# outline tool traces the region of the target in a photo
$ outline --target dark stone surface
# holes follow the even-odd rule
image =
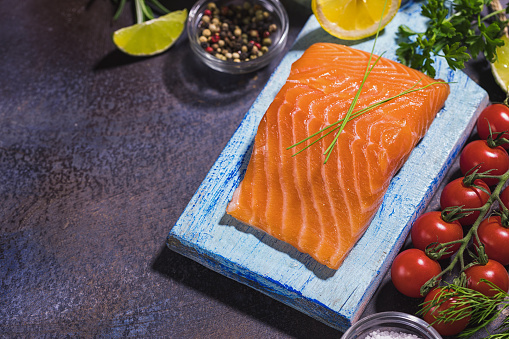
[[[132,58],[116,50],[110,37],[115,30],[133,23],[133,16],[127,11],[116,23],[111,20],[116,7],[109,1],[70,0],[66,1],[26,0],[0,2],[0,335],[6,337],[113,337],[248,338],[259,337],[282,338],[338,338],[341,333],[243,285],[215,273],[165,248],[166,236],[280,60],[253,74],[236,76],[222,74],[205,68],[193,57],[185,35],[167,52],[151,58]],[[414,311],[417,302],[401,298],[387,280],[366,310],[366,314],[387,310]],[[290,45],[310,14],[308,9],[288,0],[284,2],[290,14]],[[476,66],[473,74],[501,100],[484,64]],[[165,1],[170,10],[192,7],[189,1]]]

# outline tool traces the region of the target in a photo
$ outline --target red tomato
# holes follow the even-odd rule
[[[464,206],[464,208],[477,208],[483,206],[488,200],[491,194],[491,191],[484,181],[478,179],[474,181],[474,184],[484,188],[489,194],[474,186],[468,187],[463,184],[463,176],[448,183],[441,192],[440,203],[442,210],[448,207],[459,206]],[[481,213],[477,211],[458,220],[463,226],[473,224]]]
[[[509,109],[506,105],[500,104],[492,104],[484,109],[481,113],[477,121],[477,131],[480,138],[486,140],[489,136],[490,132],[488,126],[490,126],[494,138],[500,133],[509,131]],[[504,133],[503,137],[509,140],[509,133]],[[509,149],[509,144],[505,144],[502,146],[506,149]]]
[[[436,321],[439,316],[439,312],[443,311],[455,306],[454,304],[458,302],[456,298],[452,297],[445,301],[439,305],[433,307],[427,312],[423,315],[423,319],[429,324],[433,324],[432,327],[441,335],[446,336],[450,336],[455,335],[459,333],[465,329],[469,322],[471,317],[470,315],[464,318],[454,321],[448,322],[440,321]],[[426,296],[424,302],[427,303],[431,302],[434,300],[440,301],[440,294],[445,288],[439,287],[430,291]],[[425,303],[422,307],[426,307]],[[460,310],[459,306],[457,310]],[[465,308],[464,306],[461,308]]]
[[[461,240],[463,237],[463,230],[459,221],[447,222],[442,219],[440,211],[432,211],[422,214],[414,223],[411,230],[411,236],[412,242],[415,247],[424,251],[429,244],[437,242],[440,243],[445,243],[457,240]],[[461,244],[456,243],[446,251],[451,253],[443,255],[442,258],[447,258],[453,255],[459,248]]]
[[[421,297],[420,290],[423,285],[430,279],[437,275],[441,272],[440,264],[436,261],[431,259],[421,250],[413,248],[399,253],[396,258],[395,258],[391,267],[391,278],[393,283],[397,290],[407,296],[415,298]]]
[[[503,265],[509,265],[509,228],[502,226],[501,216],[495,215],[483,220],[479,226],[477,232],[482,244],[484,245],[485,252],[489,258],[499,262]],[[477,244],[476,238],[474,239],[476,244]]]
[[[495,260],[489,259],[487,264],[483,265],[480,264],[469,267],[464,271],[467,277],[467,287],[482,293],[487,296],[492,296],[498,293],[497,290],[492,289],[492,287],[486,283],[479,280],[481,279],[485,279],[493,283],[505,292],[509,292],[509,275],[505,267]]]
[[[509,186],[505,188],[504,188],[500,194],[499,196],[501,200],[505,206],[505,207],[509,209]]]
[[[460,169],[464,175],[474,167],[479,165],[479,172],[483,172],[491,170],[490,175],[503,175],[509,168],[509,156],[504,148],[500,146],[492,147],[489,146],[487,140],[474,140],[465,146],[460,156]],[[496,185],[499,181],[497,178],[483,178],[482,180],[486,182],[490,186]]]

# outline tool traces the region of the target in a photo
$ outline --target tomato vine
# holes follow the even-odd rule
[[[504,146],[509,143],[506,137],[508,130],[501,130],[500,124],[505,124],[505,118],[497,119],[493,113],[494,109],[501,114],[509,113],[509,107],[504,104],[505,108],[489,106],[483,111],[478,119],[477,125],[483,125],[481,135],[488,129],[489,135],[481,140],[474,140],[465,146],[460,157],[464,176],[448,183],[441,193],[440,200],[441,212],[435,211],[428,212],[420,216],[413,225],[411,236],[415,247],[414,255],[424,256],[428,262],[427,267],[416,268],[415,260],[408,255],[409,250],[402,251],[395,259],[391,268],[391,277],[395,287],[402,293],[411,297],[426,297],[421,310],[424,319],[432,324],[443,335],[454,335],[464,330],[467,322],[472,324],[463,333],[472,333],[473,329],[484,328],[496,318],[492,316],[495,308],[484,309],[478,306],[490,304],[496,307],[509,307],[509,275],[504,265],[509,263],[505,252],[509,252],[509,169],[507,165],[509,157]],[[494,149],[498,155],[500,161],[487,160]],[[451,257],[445,268],[440,267],[438,260]],[[467,230],[464,235],[458,228],[459,223]],[[469,303],[468,296],[478,298]],[[461,305],[461,307],[446,307],[442,305]],[[467,253],[471,258],[470,263],[465,260]],[[452,284],[446,281],[445,276],[452,279]],[[408,280],[410,272],[414,277]],[[500,237],[493,241],[489,238]],[[509,317],[504,323],[509,322]]]

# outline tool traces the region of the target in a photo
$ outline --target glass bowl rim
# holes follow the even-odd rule
[[[235,74],[246,73],[260,69],[269,63],[278,55],[283,51],[288,39],[289,29],[289,20],[287,12],[282,3],[278,0],[250,0],[249,2],[253,3],[270,4],[273,8],[273,13],[277,18],[281,25],[279,39],[273,42],[269,51],[262,56],[253,60],[242,62],[224,61],[206,52],[200,45],[198,41],[198,23],[201,16],[201,12],[209,2],[220,3],[232,3],[241,2],[238,0],[199,0],[194,4],[189,13],[186,25],[187,29],[187,34],[192,51],[198,56],[198,58],[208,66],[218,71]]]
[[[342,335],[341,339],[354,338],[353,335],[357,334],[356,332],[365,325],[370,323],[382,325],[384,322],[389,323],[411,325],[415,330],[420,332],[420,334],[437,339],[442,339],[442,336],[430,325],[422,319],[416,316],[407,313],[392,311],[388,311],[386,312],[380,312],[369,315],[357,321]],[[377,329],[372,329],[373,331]]]

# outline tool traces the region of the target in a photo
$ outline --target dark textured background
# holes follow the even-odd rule
[[[64,0],[0,1],[0,335],[7,337],[26,337],[105,336],[209,338],[231,337],[244,338],[262,337],[281,338],[340,337],[340,333],[266,296],[211,271],[165,248],[165,238],[182,211],[280,60],[255,73],[237,76],[221,74],[205,68],[192,55],[185,34],[167,53],[149,58],[132,58],[116,50],[110,38],[114,30],[134,23],[129,10],[116,22],[111,21],[116,7],[109,1]],[[416,311],[416,301],[403,298],[386,281],[366,309],[366,314],[387,310]],[[481,61],[470,65],[470,75],[488,89],[494,101],[503,99],[503,95],[494,84],[487,65]],[[310,14],[309,9],[291,1],[285,0],[291,23],[289,47]],[[171,11],[191,7],[192,1],[165,1]]]

